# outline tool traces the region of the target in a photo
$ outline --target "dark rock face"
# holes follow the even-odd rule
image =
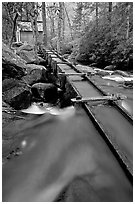
[[[60,100],[60,107],[62,108],[72,105],[71,98],[75,98],[77,95],[75,91],[72,86],[68,80],[66,80],[65,88],[64,92],[61,93]]]
[[[30,103],[30,91],[28,88],[21,79],[26,73],[26,66],[27,68],[25,61],[18,56],[10,49],[4,44],[3,43],[2,52],[2,80],[3,78],[2,87],[2,92],[3,90],[2,96],[3,101],[9,104],[14,108],[16,109],[20,109],[24,107],[27,107]]]
[[[95,63],[96,59],[96,55],[94,53],[88,54],[84,53],[80,53],[76,56],[75,60],[79,63],[86,65],[88,65],[92,63]]]
[[[63,45],[63,47],[61,53],[62,55],[67,54],[71,54],[73,47],[71,44],[67,44]]]
[[[40,57],[39,56],[35,57],[35,53],[34,48],[33,46],[28,44],[25,44],[21,46],[16,50],[17,55],[19,56],[27,62],[25,63],[32,64],[36,64],[43,65],[45,64],[45,60],[44,60]]]
[[[45,67],[40,65],[30,64],[26,64],[26,61],[22,59],[4,44],[3,43],[2,62],[2,69],[3,67],[2,74],[3,81],[2,85],[3,97],[3,101],[9,104],[14,108],[17,109],[21,109],[26,108],[30,105],[31,101],[31,97],[30,86],[31,85],[38,82],[48,82],[46,71]],[[29,53],[28,58],[30,54],[31,55],[30,51],[26,51],[23,49],[27,48],[31,50],[32,47],[26,46],[21,46],[21,49],[19,48],[17,49],[23,50],[23,52],[28,52],[25,54]]]
[[[25,75],[25,71],[22,67],[17,65],[17,64],[7,60],[8,59],[2,59],[2,79],[13,77],[14,78],[18,78],[18,79]]]
[[[34,53],[33,49],[32,51],[23,50],[19,50],[21,51],[17,51],[17,55],[18,55],[28,63],[29,63],[35,60]]]
[[[2,79],[9,78],[20,78],[26,74],[26,62],[18,56],[4,44],[2,44]]]
[[[22,50],[21,51],[17,52],[17,56],[18,55],[23,59],[25,60],[27,64],[32,64],[45,65],[46,61],[40,57],[38,56],[37,60],[35,57],[35,54],[33,50],[32,51]]]
[[[30,51],[34,50],[34,47],[33,46],[26,43],[25,43],[17,49],[18,52],[23,50]]]
[[[78,54],[75,59],[75,61],[79,62],[77,63],[83,63],[81,64],[88,65],[90,63],[89,60],[89,56],[85,54]],[[92,60],[92,62],[93,62],[93,61]]]
[[[2,92],[4,92],[8,90],[14,88],[12,87],[18,86],[19,80],[12,78],[6,78],[8,79],[4,79],[2,82]]]
[[[26,76],[22,77],[22,80],[25,80],[25,82],[28,82],[26,83],[31,85],[37,82],[48,82],[47,75],[47,71],[44,66],[38,65],[29,64],[28,66],[27,64],[27,72],[28,74]]]
[[[9,104],[14,108],[17,109],[21,109],[26,108],[30,105],[31,101],[31,96],[30,87],[29,85],[33,84],[39,81],[43,81],[43,82],[47,80],[46,77],[46,71],[45,69],[41,69],[42,68],[41,66],[40,69],[36,69],[31,70],[31,73],[21,78],[21,80],[20,80],[13,78],[8,78],[3,80],[2,85],[3,97],[3,101],[4,101]],[[37,67],[39,68],[38,66]]]
[[[40,57],[38,55],[38,59],[34,59],[31,61],[26,63],[29,64],[34,64],[46,66],[46,61]]]
[[[11,137],[12,128],[10,124],[16,125],[16,122],[20,122],[17,120],[24,120],[26,116],[22,116],[19,110],[28,108],[31,104],[32,100],[31,86],[35,83],[40,82],[44,83],[48,82],[47,71],[45,67],[40,65],[36,65],[36,61],[32,54],[33,54],[33,50],[29,47],[26,48],[26,51],[21,45],[20,53],[25,54],[25,58],[16,54],[3,43],[2,58],[2,80],[3,78],[2,85],[2,124],[3,129],[2,133],[3,141],[3,152],[2,150],[3,158],[3,163],[7,162],[12,156],[18,155],[18,150],[16,150],[18,147],[18,137]],[[46,101],[52,102],[56,102],[58,97],[57,88],[52,84],[47,84],[43,87],[43,96],[45,95]],[[44,64],[44,60],[41,58],[39,58],[39,64]],[[41,93],[38,88],[37,89],[41,95]],[[18,46],[15,45],[15,50]],[[29,63],[26,62],[31,62]]]
[[[17,109],[21,110],[19,109],[25,109],[29,107],[31,103],[31,95],[30,91],[26,90],[23,91],[17,95],[11,100],[10,105],[16,109]]]
[[[41,98],[45,100],[46,102],[50,103],[54,103],[56,102],[58,98],[58,94],[57,87],[54,85],[50,83],[37,83],[33,85],[31,89],[32,93],[35,98]]]
[[[29,69],[29,74],[21,78],[21,80],[16,79],[14,78],[10,78],[4,79],[2,85],[3,97],[3,101],[4,101],[9,104],[14,108],[17,109],[21,109],[26,108],[30,105],[31,101],[31,96],[30,85],[31,85],[39,81],[45,82],[47,81],[46,74],[46,70],[41,66],[35,65],[36,67],[36,69],[34,69],[32,64],[31,67],[31,72]]]
[[[26,108],[30,105],[31,101],[31,94],[29,89],[23,85],[19,87],[18,88],[18,83],[16,87],[15,85],[14,87],[7,90],[3,92],[3,101],[9,104],[15,109],[19,110],[20,109]]]

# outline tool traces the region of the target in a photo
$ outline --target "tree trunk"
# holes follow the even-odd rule
[[[54,19],[55,18],[51,17],[51,39],[55,37],[55,32],[54,23]]]
[[[126,37],[127,41],[129,38],[129,24],[130,26],[129,15],[130,5],[131,4],[127,3],[127,24]]]
[[[17,19],[19,15],[18,12],[15,14],[15,16],[13,20],[13,25],[12,36],[10,44],[10,48],[12,44],[14,42],[16,42],[16,38],[17,24]]]
[[[50,18],[50,22],[49,26],[50,28],[50,35],[51,39],[55,37],[55,27],[54,20],[55,16],[54,15],[55,3],[52,4],[54,5],[48,6],[46,7],[48,12],[48,17]]]
[[[32,2],[33,13],[30,14],[30,18],[32,27],[34,42],[34,45],[35,57],[38,63],[38,55],[37,57],[38,49],[38,41],[39,35],[38,31],[37,18],[38,16],[37,5],[34,4],[36,3]]]
[[[62,31],[61,33],[62,29],[62,5],[60,1],[59,3],[59,7],[58,20],[58,36],[57,45],[57,49],[58,53],[61,53],[62,41]]]
[[[64,41],[65,35],[64,37],[65,33],[65,19],[64,6],[64,2],[60,3],[62,4],[62,41]]]
[[[73,40],[72,28],[69,16],[65,5],[64,3],[64,7],[67,18],[69,26],[71,38]]]
[[[42,2],[42,14],[43,28],[43,38],[44,46],[47,46],[47,32],[46,19],[46,7],[45,2]]]
[[[96,31],[98,31],[98,1],[96,4]]]
[[[111,24],[112,12],[112,2],[109,2],[109,12],[108,19],[110,24]]]
[[[112,36],[112,25],[111,27],[112,19],[112,2],[109,2],[109,12],[108,16],[109,24],[110,36],[110,40]]]
[[[78,30],[80,31],[81,30],[82,22],[82,15],[83,3],[82,2],[78,2],[77,4],[78,10]]]

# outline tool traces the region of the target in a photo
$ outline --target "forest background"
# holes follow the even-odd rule
[[[2,41],[10,47],[11,47],[13,42],[16,42],[16,35],[17,27],[22,19],[32,22],[31,23],[35,45],[35,53],[40,49],[41,44],[50,49],[54,49],[74,63],[80,63],[86,65],[95,66],[103,69],[105,66],[112,65],[117,69],[133,72],[133,2],[39,2],[2,2]],[[43,41],[39,36],[37,24],[40,14],[43,22]]]

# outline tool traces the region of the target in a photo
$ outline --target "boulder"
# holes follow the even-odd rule
[[[94,75],[95,72],[93,68],[89,66],[82,65],[78,64],[77,66],[76,64],[76,68],[81,71],[85,73],[93,73]]]
[[[35,54],[33,50],[29,51],[25,50],[19,50],[21,51],[17,51],[17,55],[19,56],[27,62],[25,63],[27,63],[31,62],[35,60],[35,55],[34,57]]]
[[[34,64],[46,66],[46,59],[45,61],[42,57],[38,56],[36,60],[36,58],[29,62],[26,63],[28,64]]]
[[[89,66],[93,67],[97,67],[97,63],[90,63]]]
[[[31,85],[35,83],[40,81],[43,82],[48,82],[47,75],[47,71],[45,67],[40,65],[31,64],[27,64],[27,75],[23,77],[22,76],[22,80],[24,80],[27,84]]]
[[[67,44],[63,44],[61,52],[62,55],[67,54],[71,54],[72,52],[73,47],[72,44],[68,43],[70,44],[65,43]]]
[[[45,67],[40,65],[30,64],[26,64],[26,61],[20,58],[19,56],[12,52],[12,50],[8,48],[4,43],[3,46],[2,58],[3,78],[2,88],[3,94],[3,101],[11,105],[13,108],[18,109],[22,109],[26,108],[30,105],[31,101],[31,85],[38,82],[48,82],[47,75],[47,71]],[[27,53],[32,52],[30,51],[26,51]]]
[[[27,74],[30,74],[32,70],[39,69],[40,70],[45,69],[46,71],[46,68],[44,66],[32,64],[28,64],[26,65],[27,69]]]
[[[56,102],[58,98],[58,91],[56,86],[50,83],[37,83],[33,84],[33,85],[31,89],[32,93],[35,98],[41,98],[45,100],[45,102],[52,103],[56,103]]]
[[[21,64],[22,66],[27,62],[21,58],[13,52],[13,50],[8,47],[8,46],[3,43],[2,44],[2,56],[7,59],[9,59],[13,62],[15,62]]]
[[[18,86],[19,82],[20,81],[14,78],[6,78],[8,79],[4,79],[2,82],[2,92],[4,92],[8,90],[14,88],[12,87]]]
[[[15,112],[15,110],[8,104],[3,101],[2,102],[2,117],[3,121],[2,119],[2,125],[3,125],[7,122],[9,122],[11,117],[8,117],[8,114],[10,114],[10,116],[13,116]]]
[[[13,42],[12,45],[13,48],[17,48],[23,45],[23,42],[19,41],[21,42]]]
[[[17,49],[17,52],[24,50],[26,51],[30,51],[34,50],[34,46],[31,45],[25,42],[24,44]]]
[[[30,105],[31,101],[31,95],[30,90],[23,82],[23,84],[19,86],[19,82],[18,84],[16,81],[17,85],[4,91],[3,90],[3,95],[2,97],[3,101],[7,103],[12,107],[15,109],[19,110],[22,109],[26,108]]]
[[[45,65],[46,61],[42,58],[38,56],[37,57],[36,59],[34,50],[29,51],[25,50],[20,50],[22,51],[17,51],[17,55],[18,55],[23,59],[25,60],[27,64],[32,64]]]
[[[111,71],[115,70],[115,66],[114,65],[110,65],[108,66],[107,66],[103,69],[106,70],[113,70]]]
[[[103,76],[108,76],[110,74],[106,71],[102,70],[98,70],[97,73],[98,75]]]
[[[8,78],[12,77],[10,78],[20,78],[26,74],[26,69],[23,69],[20,65],[19,67],[16,63],[9,61],[11,60],[3,59],[2,57],[2,79]]]
[[[123,87],[126,88],[133,88],[133,80],[131,81],[125,81]]]
[[[26,74],[26,61],[22,59],[18,56],[7,46],[3,43],[2,46],[2,79],[8,78],[12,77],[10,78],[20,78]]]
[[[31,66],[28,75],[25,76],[20,79],[11,78],[7,78],[3,80],[2,86],[3,96],[3,101],[11,105],[13,108],[18,109],[22,109],[26,108],[30,105],[31,101],[31,96],[30,85],[32,84],[40,81],[45,82],[47,81],[46,75],[46,71],[43,66],[38,65],[34,65],[37,67],[36,68],[35,70],[32,64]]]
[[[78,54],[75,58],[75,61],[79,63],[81,63],[87,65],[89,64],[89,56],[87,54],[83,53],[82,54]]]
[[[93,53],[92,52],[89,56],[89,63],[94,63],[94,62],[96,59],[96,55]]]
[[[68,59],[69,55],[70,54],[63,54],[62,57],[66,59]]]
[[[117,70],[113,72],[112,75],[115,74],[113,75],[118,74],[124,77],[129,77],[129,74],[127,72],[119,70]]]

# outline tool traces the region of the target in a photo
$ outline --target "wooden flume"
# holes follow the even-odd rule
[[[83,77],[87,76],[87,73],[68,73],[62,72],[57,74],[59,75],[72,76],[72,75],[75,76],[79,76]]]
[[[106,101],[112,101],[123,100],[127,97],[126,96],[118,94],[113,94],[109,96],[94,97],[84,97],[84,98],[80,96],[76,97],[77,98],[73,98],[70,100],[74,103],[80,103],[91,102]]]

